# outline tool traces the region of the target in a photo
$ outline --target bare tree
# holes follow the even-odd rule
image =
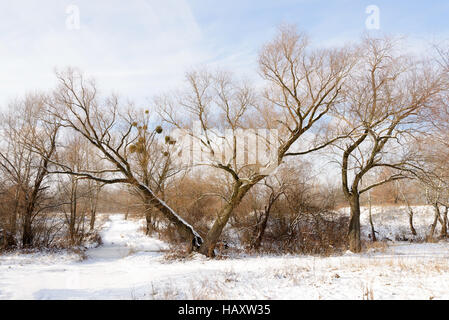
[[[438,101],[434,105],[431,111],[427,115],[431,121],[431,126],[428,127],[428,134],[421,140],[421,150],[425,156],[426,164],[426,174],[421,175],[419,179],[426,196],[427,203],[433,206],[435,215],[428,237],[432,239],[439,221],[441,225],[441,237],[448,237],[448,218],[447,218],[449,203],[448,186],[449,188],[449,176],[447,164],[447,158],[449,154],[448,132],[449,110],[449,92],[447,89],[449,85],[449,51],[446,46],[435,46],[437,57],[435,60],[442,73],[446,88],[439,97]]]
[[[246,84],[238,83],[228,73],[220,72],[213,74],[206,71],[192,72],[187,75],[188,90],[186,94],[158,98],[160,112],[165,121],[179,128],[185,129],[190,123],[183,121],[185,117],[196,120],[202,130],[198,134],[192,133],[193,138],[198,140],[203,154],[207,156],[203,164],[216,169],[229,178],[230,192],[212,227],[209,231],[200,250],[204,255],[213,256],[215,246],[233,211],[250,189],[276,169],[286,156],[298,156],[322,149],[340,137],[334,136],[319,137],[314,145],[298,141],[304,134],[322,123],[326,123],[326,115],[340,100],[342,85],[352,65],[351,55],[347,49],[335,50],[312,50],[308,47],[306,38],[296,32],[294,27],[281,27],[277,36],[262,49],[259,59],[260,71],[268,86],[265,95],[265,102],[261,103],[251,88]],[[269,129],[280,130],[280,139],[274,143],[268,138],[258,139],[257,143],[248,142],[247,147],[239,143],[245,134],[243,130],[256,129],[260,124]],[[249,158],[255,143],[265,149],[275,150],[276,156],[271,161],[251,163],[239,163],[239,157]],[[299,146],[306,144],[305,151],[288,152],[297,141]],[[228,149],[227,155],[223,155],[219,148],[224,145]],[[218,131],[219,127],[227,129],[227,134]],[[179,107],[184,111],[180,116]]]
[[[255,103],[255,98],[253,90],[247,86],[237,84],[229,74],[221,72],[214,75],[206,71],[187,73],[188,88],[186,93],[174,98],[167,96],[156,99],[159,107],[159,112],[165,121],[179,129],[185,129],[195,121],[199,124],[200,130],[186,130],[187,134],[193,139],[193,145],[200,150],[190,150],[194,153],[199,151],[198,159],[193,159],[198,166],[208,166],[219,171],[220,175],[224,176],[230,188],[230,194],[224,196],[225,202],[219,213],[212,227],[209,231],[199,252],[209,256],[214,256],[215,246],[234,209],[241,201],[250,188],[266,177],[260,167],[272,165],[269,163],[248,163],[240,160],[248,155],[248,150],[241,150],[239,140],[243,134],[243,129],[248,128],[245,118]],[[225,123],[228,129],[226,133],[221,132],[219,123]],[[220,120],[214,121],[212,114],[216,109],[219,113],[217,117]],[[181,115],[176,107],[178,103],[185,113]],[[183,118],[187,117],[192,122],[186,124]]]
[[[446,158],[444,156],[445,150],[447,153],[446,147],[436,139],[437,135],[432,134],[423,140],[421,149],[425,157],[426,162],[424,171],[418,177],[422,189],[425,194],[425,198],[428,205],[431,205],[434,209],[434,220],[430,227],[430,231],[428,235],[428,239],[432,240],[439,221],[441,225],[441,237],[448,237],[447,227],[447,209],[449,206],[449,174]],[[443,206],[444,211],[440,210]]]
[[[396,48],[396,41],[387,38],[381,39],[365,38],[361,46],[358,65],[352,73],[345,89],[346,99],[337,116],[340,120],[340,125],[346,127],[352,132],[349,138],[336,146],[342,151],[341,170],[343,191],[352,211],[348,235],[349,247],[352,252],[361,252],[360,229],[360,195],[386,183],[410,177],[420,167],[416,152],[409,147],[411,140],[419,133],[420,115],[432,105],[442,88],[442,80],[438,72],[432,69],[424,62],[417,61],[400,55]],[[375,172],[384,168],[392,169],[392,174],[386,178],[361,188],[361,180],[368,172]]]
[[[396,181],[397,188],[401,197],[406,205],[407,209],[407,212],[409,219],[408,218],[410,231],[414,237],[415,236],[418,235],[414,226],[414,212],[409,199],[409,194],[408,196],[404,190],[404,184],[400,181]]]
[[[299,179],[300,173],[292,167],[283,167],[274,174],[264,179],[262,186],[264,190],[260,192],[263,194],[263,209],[261,214],[254,229],[253,238],[251,245],[252,248],[259,249],[261,245],[269,220],[271,211],[279,199],[285,197],[291,188],[297,188],[300,183]]]
[[[59,85],[52,98],[47,101],[51,115],[57,119],[69,134],[77,134],[90,143],[97,151],[104,162],[109,163],[107,167],[101,170],[89,168],[78,170],[58,161],[52,161],[61,168],[52,172],[54,173],[65,174],[94,180],[104,184],[127,184],[135,187],[147,196],[149,203],[160,211],[169,221],[175,225],[178,231],[190,244],[191,248],[198,248],[202,242],[201,236],[183,219],[170,208],[166,203],[156,196],[155,192],[139,179],[130,159],[130,147],[139,140],[137,116],[131,111],[125,112],[121,110],[119,100],[116,96],[112,96],[102,101],[98,95],[95,83],[91,80],[87,80],[78,72],[69,69],[64,72],[57,74]]]

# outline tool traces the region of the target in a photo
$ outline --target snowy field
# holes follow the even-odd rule
[[[184,261],[166,259],[168,246],[159,240],[146,237],[141,228],[143,221],[125,221],[123,215],[110,215],[102,230],[103,246],[87,250],[85,258],[73,253],[8,254],[0,256],[0,299],[427,299],[449,299],[449,243],[421,244],[412,244],[405,242],[392,242],[387,246],[374,247],[361,255],[347,253],[343,256],[327,257],[295,256],[251,256],[212,261],[196,254]],[[388,208],[383,208],[374,215],[380,234],[393,238],[396,232],[407,232],[407,218],[405,212],[398,208],[389,210],[388,215],[391,219],[381,219]],[[428,220],[433,218],[425,207],[417,209],[416,225],[419,232],[426,232]]]
[[[430,206],[411,206],[414,213],[414,226],[417,233],[416,237],[411,235],[407,214],[408,210],[406,206],[387,206],[383,207],[377,206],[372,206],[372,217],[374,226],[377,233],[376,235],[380,240],[397,241],[395,240],[405,239],[414,240],[425,239],[430,229],[430,227],[434,219],[434,209]],[[362,206],[361,211],[362,234],[365,239],[368,239],[368,235],[372,232],[369,223],[369,213],[368,208]],[[435,234],[439,236],[440,225],[438,225]],[[349,209],[343,209],[342,212],[349,214]]]

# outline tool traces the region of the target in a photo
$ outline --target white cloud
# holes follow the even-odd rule
[[[65,23],[67,18],[66,9],[70,2],[55,0],[41,2],[23,1],[1,2],[0,10],[0,103],[5,104],[8,100],[29,90],[51,88],[54,83],[53,71],[55,67],[75,66],[98,78],[101,87],[108,91],[113,89],[141,101],[147,96],[174,83],[183,76],[184,70],[207,59],[209,54],[201,49],[202,32],[185,0],[158,1],[154,0],[135,0],[131,2],[117,1],[76,1],[72,4],[79,6],[81,30],[67,30]]]

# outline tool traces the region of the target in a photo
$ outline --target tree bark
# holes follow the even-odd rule
[[[149,235],[151,233],[152,227],[152,213],[151,208],[146,208],[145,212],[146,224],[146,235]]]
[[[449,208],[447,207],[445,207],[445,209],[442,215],[441,221],[440,221],[442,226],[441,231],[441,232],[440,236],[443,238],[447,238],[448,236],[448,228],[447,230],[448,224],[448,212]]]
[[[377,242],[376,232],[375,230],[373,221],[372,216],[372,207],[371,192],[369,192],[369,223],[370,221],[371,230],[372,242]]]
[[[438,204],[435,204],[433,205],[435,213],[435,217],[433,223],[432,223],[428,239],[433,239],[436,227],[438,223],[440,216],[440,212]]]
[[[215,257],[215,248],[221,234],[229,219],[232,212],[234,208],[237,204],[237,201],[233,201],[230,203],[226,204],[220,212],[218,217],[215,221],[212,227],[207,234],[206,238],[205,238],[204,242],[199,249],[199,252],[209,257]]]
[[[10,231],[15,237],[17,230],[17,218],[19,214],[19,210],[21,203],[21,197],[20,199],[21,194],[20,190],[20,186],[16,185],[15,189],[14,206],[14,210],[10,220]]]
[[[270,207],[267,207],[265,210],[264,214],[264,218],[261,223],[258,229],[257,235],[252,245],[252,248],[255,249],[259,249],[261,245],[262,241],[267,225],[270,213]]]
[[[407,197],[403,191],[400,185],[399,184],[398,190],[399,188],[399,193],[400,193],[407,206],[409,219],[409,224],[410,230],[413,236],[416,236],[417,234],[416,230],[414,227],[413,219],[414,215],[414,213],[410,203]]]
[[[252,248],[256,249],[260,248],[262,241],[267,225],[271,210],[274,204],[277,200],[280,197],[281,193],[275,194],[272,193],[270,196],[268,205],[265,207],[264,214],[264,218],[258,229],[258,232],[254,242],[253,241]]]
[[[211,229],[209,231],[203,243],[199,249],[199,252],[209,257],[215,257],[215,248],[220,236],[230,217],[233,211],[240,203],[243,198],[249,190],[254,184],[250,184],[242,185],[242,181],[236,181],[234,185],[234,189],[231,198],[225,206],[221,210]]]
[[[91,232],[95,229],[96,215],[98,201],[99,195],[99,191],[97,187],[94,192],[96,192],[95,193],[94,197],[91,197],[90,200],[90,230]],[[126,221],[127,217],[127,215],[125,218]]]
[[[371,208],[370,206],[369,212],[370,210],[369,215],[369,220],[371,228],[372,243],[373,242],[377,242],[376,232],[375,229],[372,218]]]
[[[361,252],[361,248],[360,225],[360,194],[352,194],[350,200],[350,204],[351,216],[350,220],[348,236],[349,250],[352,252],[357,253]]]
[[[412,211],[410,212],[409,213],[409,222],[410,230],[413,236],[416,236],[417,234],[415,227],[414,229],[413,216],[413,211]]]
[[[25,213],[24,219],[23,226],[22,243],[23,247],[27,248],[32,246],[34,238],[33,236],[31,219],[32,211],[28,210]]]
[[[132,185],[133,183],[141,191],[142,191],[146,198],[149,199],[149,204],[153,207],[159,210],[169,221],[175,225],[177,229],[180,234],[184,239],[189,241],[189,245],[191,249],[198,249],[203,245],[203,240],[199,234],[194,230],[192,226],[175,213],[166,203],[157,197],[155,195],[148,187],[143,184],[133,181]]]

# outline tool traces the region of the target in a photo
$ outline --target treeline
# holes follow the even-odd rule
[[[285,26],[260,49],[258,63],[263,87],[227,71],[198,69],[187,73],[184,88],[156,96],[151,107],[141,109],[115,95],[101,96],[94,80],[71,68],[55,73],[59,84],[52,92],[29,95],[12,103],[2,115],[0,157],[2,205],[0,231],[4,247],[49,246],[61,231],[67,244],[78,245],[94,234],[96,214],[103,198],[121,188],[126,212],[145,214],[147,224],[146,233],[158,232],[170,240],[186,243],[188,248],[212,257],[218,244],[237,236],[249,248],[258,249],[262,245],[287,251],[321,252],[326,248],[347,247],[354,252],[362,251],[360,231],[360,206],[390,188],[386,194],[396,202],[411,204],[424,201],[435,207],[435,227],[439,223],[447,230],[447,210],[448,204],[446,158],[447,151],[449,50],[436,47],[428,57],[406,54],[399,39],[364,37],[356,43],[341,47],[317,48],[310,45],[307,37],[297,32],[295,26]],[[328,184],[314,176],[310,157],[317,155],[328,168],[335,180]],[[351,208],[349,220],[334,212],[341,203]]]

